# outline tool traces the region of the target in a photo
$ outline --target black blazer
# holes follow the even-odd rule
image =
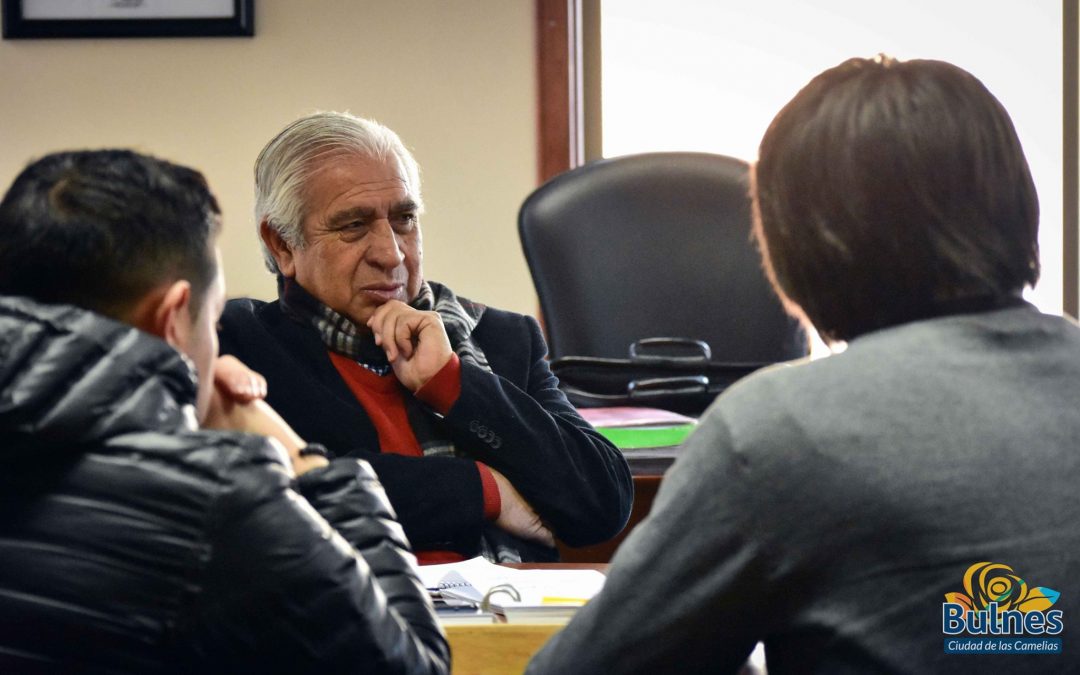
[[[368,416],[334,367],[316,330],[285,315],[278,303],[239,298],[228,303],[220,323],[221,352],[233,354],[268,378],[268,401],[305,440],[325,444],[336,454],[363,457],[376,469],[410,541],[417,550],[453,550],[468,556],[478,554],[484,518],[481,480],[473,459],[504,473],[560,540],[574,547],[605,541],[619,532],[628,518],[634,492],[629,470],[620,452],[582,419],[560,390],[546,360],[546,346],[536,320],[523,315],[487,308],[473,334],[494,372],[462,362],[460,397],[443,420],[449,439],[469,457],[412,457],[379,453],[378,435]]]

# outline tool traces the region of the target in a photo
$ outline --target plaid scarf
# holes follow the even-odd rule
[[[293,318],[314,328],[328,349],[353,359],[361,366],[381,376],[393,371],[383,351],[375,342],[370,330],[359,327],[349,319],[319,301],[292,279],[278,276],[279,301],[284,311]],[[424,282],[409,306],[422,311],[435,311],[441,318],[452,348],[462,361],[492,372],[482,349],[471,337],[486,308],[484,305],[458,297],[447,287],[434,282]],[[454,447],[449,431],[441,417],[422,404],[413,396],[407,395],[405,399],[407,419],[425,456],[467,456]],[[522,562],[522,543],[488,522],[482,532],[481,555],[495,562]],[[539,551],[539,557],[546,557],[547,551]],[[532,552],[528,558],[538,558],[537,552]]]
[[[370,330],[356,325],[348,318],[320,302],[292,279],[279,277],[279,298],[284,311],[299,321],[313,325],[328,349],[354,360],[363,367],[381,376],[388,374],[392,369],[382,348],[376,345]],[[424,282],[410,306],[421,311],[436,311],[441,318],[452,348],[462,361],[491,372],[482,348],[470,338],[486,307],[458,297],[448,287],[432,282]],[[439,417],[430,411],[412,396],[405,396],[407,417],[425,456],[461,455],[455,449]]]

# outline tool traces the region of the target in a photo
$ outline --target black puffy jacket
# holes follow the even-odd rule
[[[293,480],[282,453],[260,436],[196,430],[193,402],[197,392],[193,372],[182,357],[165,343],[128,326],[73,307],[42,305],[20,298],[0,297],[0,673],[47,672],[313,672],[446,673],[449,649],[416,576],[406,542],[374,474],[363,461],[343,459]]]

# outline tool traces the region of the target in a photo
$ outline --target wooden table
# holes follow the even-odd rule
[[[552,635],[562,628],[562,624],[549,624],[533,625],[493,624],[489,625],[452,625],[445,628],[451,649],[453,675],[517,675],[523,672],[529,660]]]
[[[622,451],[630,470],[631,475],[635,477],[661,477],[673,463],[678,456],[681,446],[674,447],[650,448],[627,450]]]
[[[481,625],[453,625],[445,627],[452,654],[452,675],[518,675],[523,672],[529,660],[552,635],[562,628],[563,624],[487,624]],[[594,569],[606,573],[608,564],[557,563],[548,564],[536,563],[506,564],[506,566],[521,569]]]

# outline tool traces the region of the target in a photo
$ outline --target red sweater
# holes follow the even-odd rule
[[[378,434],[381,452],[421,457],[422,450],[407,419],[405,400],[406,389],[400,384],[392,372],[380,376],[345,356],[329,352],[332,363],[369,416]],[[415,393],[416,397],[440,414],[446,414],[459,397],[461,387],[460,360],[454,353],[449,362]],[[483,490],[484,518],[495,520],[501,511],[501,502],[497,486],[490,469],[480,462],[476,462]],[[449,551],[417,551],[419,564],[428,564],[459,561],[463,559],[459,554]]]

